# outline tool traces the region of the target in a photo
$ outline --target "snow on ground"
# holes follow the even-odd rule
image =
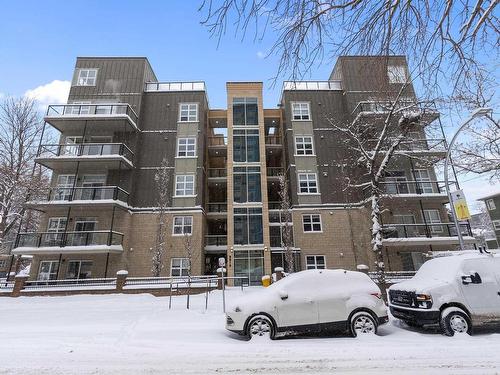
[[[360,338],[341,337],[299,338],[247,341],[225,330],[220,291],[214,291],[209,296],[209,309],[205,312],[205,295],[191,296],[192,307],[189,311],[185,309],[186,296],[173,297],[172,311],[168,309],[168,297],[154,297],[148,294],[134,295],[86,295],[62,297],[25,297],[0,299],[0,321],[2,325],[0,344],[0,374],[51,374],[113,374],[120,375],[135,374],[287,374],[380,374],[389,371],[393,374],[500,374],[500,334],[488,332],[473,336],[445,337],[431,330],[421,331],[412,330],[394,320],[380,329],[379,336]],[[242,294],[256,293],[257,288],[240,289],[232,288],[227,293],[227,302]]]

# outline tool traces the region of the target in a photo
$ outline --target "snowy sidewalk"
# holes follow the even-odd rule
[[[329,374],[333,373],[364,374],[380,374],[390,372],[394,374],[500,374],[500,334],[487,333],[474,336],[448,338],[430,331],[412,331],[394,321],[380,329],[380,336],[365,338],[335,337],[315,338],[289,338],[272,341],[260,340],[248,342],[225,330],[220,291],[210,293],[208,312],[204,310],[206,295],[191,296],[191,310],[185,310],[186,296],[174,297],[172,310],[168,310],[168,297],[154,297],[150,295],[88,295],[61,297],[36,297],[4,298],[0,299],[0,320],[2,324],[2,336],[0,344],[0,374],[114,374],[118,375],[135,374],[256,374]],[[228,292],[228,301],[243,292],[235,288]],[[248,288],[242,293],[252,293],[256,289]]]

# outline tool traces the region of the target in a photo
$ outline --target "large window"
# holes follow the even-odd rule
[[[77,86],[96,86],[97,69],[80,69],[78,73],[77,84]]]
[[[441,220],[439,212],[437,209],[431,209],[427,210],[424,210],[424,217],[427,224],[441,223]],[[444,228],[440,225],[432,225],[431,228],[431,232],[434,233],[442,233]]]
[[[417,193],[434,193],[433,184],[432,186],[430,175],[428,170],[423,169],[419,169],[414,171],[415,178],[417,183]]]
[[[59,262],[57,261],[41,261],[40,263],[38,275],[37,279],[40,280],[55,280],[57,277],[58,270],[59,266]]]
[[[408,187],[406,176],[404,171],[386,171],[385,185],[384,183],[385,188],[385,192],[389,194],[409,194],[409,185]]]
[[[317,180],[317,175],[314,173],[300,173],[298,174],[299,186],[299,194],[314,194],[318,193]]]
[[[295,137],[295,143],[296,155],[314,155],[312,136],[298,136],[300,137]]]
[[[496,208],[496,207],[495,203],[493,199],[487,199],[485,202],[486,206],[489,211],[495,210]]]
[[[292,119],[295,120],[310,120],[310,107],[308,102],[295,102],[293,103],[292,104]]]
[[[262,212],[262,208],[234,208],[234,243],[238,245],[257,244],[263,244],[263,235]]]
[[[197,122],[198,120],[198,104],[196,103],[181,103],[179,106],[179,122]]]
[[[69,261],[66,276],[67,279],[86,279],[91,277],[92,261],[82,261],[79,260],[75,261]]]
[[[260,162],[259,147],[259,133],[258,129],[235,129],[233,132],[233,157],[235,162]]]
[[[171,276],[188,276],[189,272],[189,259],[187,258],[172,258],[171,261],[171,270],[170,272]]]
[[[262,202],[261,193],[261,184],[260,167],[234,167],[233,176],[233,184],[234,202],[240,203],[251,202]]]
[[[233,98],[233,126],[244,126],[246,125],[251,126],[258,125],[258,111],[257,98],[248,97],[246,98]]]
[[[317,214],[304,214],[306,215],[302,215],[303,229],[304,233],[311,232],[322,232],[321,215]]]
[[[196,138],[192,137],[194,138],[178,138],[177,147],[177,157],[195,157],[196,155]]]
[[[264,274],[264,250],[239,250],[234,250],[234,276],[247,277],[250,285],[261,285],[262,281],[262,277]],[[241,279],[234,280],[235,285],[241,285],[244,281]]]
[[[387,70],[388,74],[389,82],[392,83],[405,83],[406,81],[406,71],[405,66],[401,65],[389,65]]]
[[[306,256],[306,269],[325,269],[325,256],[321,255],[315,255],[311,256]]]
[[[194,195],[194,180],[195,176],[193,175],[176,175],[175,196],[190,196]]]
[[[186,234],[191,235],[192,233],[193,221],[193,217],[191,216],[176,216],[174,217],[173,226],[173,235],[184,235]]]

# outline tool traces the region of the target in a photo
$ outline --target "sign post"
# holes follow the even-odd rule
[[[226,265],[224,257],[220,257],[218,260],[219,269],[221,270],[222,280],[222,289],[223,307],[223,311],[225,314],[225,277],[225,265]]]

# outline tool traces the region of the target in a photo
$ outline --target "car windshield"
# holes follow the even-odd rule
[[[456,276],[458,272],[461,262],[461,258],[454,256],[447,256],[445,257],[432,259],[424,263],[417,272],[414,278],[417,279],[433,279],[437,280],[448,281],[453,280]]]

